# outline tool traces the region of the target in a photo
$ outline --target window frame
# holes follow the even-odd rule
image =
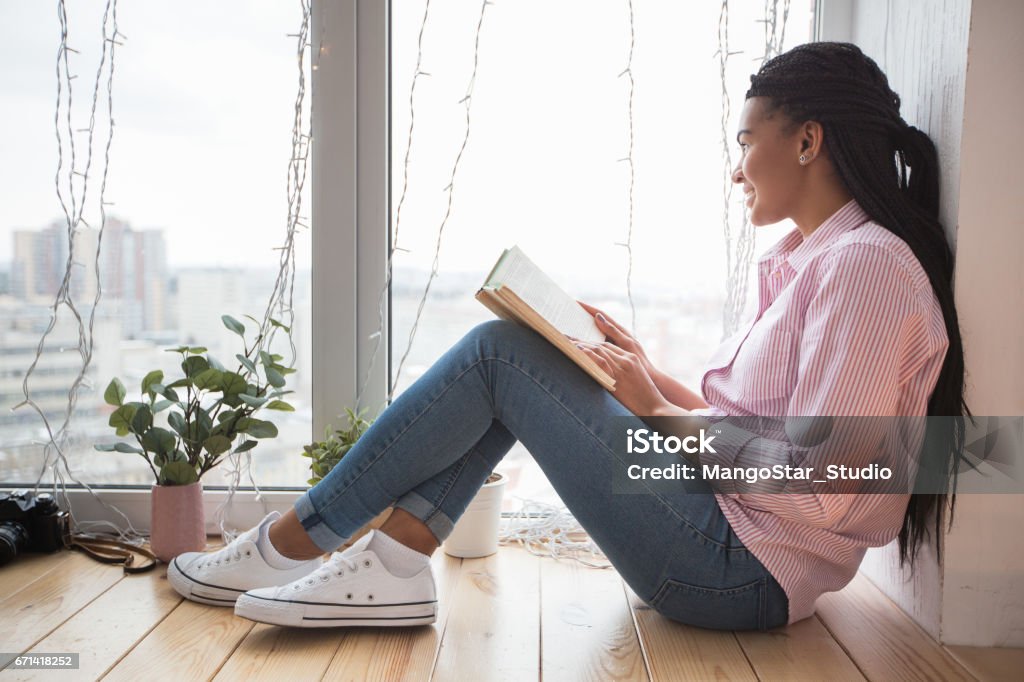
[[[383,302],[384,326],[379,329],[378,297],[385,283],[388,254],[391,247],[391,0],[313,0],[311,32],[313,129],[312,164],[312,296],[313,434],[322,434],[331,426],[343,426],[344,407],[366,407],[370,413],[383,404],[391,388],[392,358],[390,339],[391,297],[390,286]],[[262,487],[259,500],[254,489],[239,487],[232,498],[231,521],[239,527],[253,527],[271,510],[286,512],[302,492],[296,488]],[[121,509],[136,528],[149,528],[151,491],[137,485],[91,486],[100,499]],[[848,40],[850,33],[854,0],[816,0],[814,39]],[[123,523],[121,516],[95,499],[90,492],[75,485],[65,491],[79,519]],[[216,509],[228,499],[226,485],[204,488],[204,508],[208,533],[217,533]],[[363,379],[367,384],[359,406],[355,401]],[[381,336],[372,367],[370,363],[379,330]]]

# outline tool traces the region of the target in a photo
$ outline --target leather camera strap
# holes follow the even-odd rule
[[[125,573],[140,573],[154,569],[159,560],[152,552],[144,548],[115,540],[88,538],[83,538],[72,536],[69,544],[71,548],[80,550],[96,560],[104,563],[121,564]],[[135,563],[136,555],[141,555],[149,561],[139,565]]]

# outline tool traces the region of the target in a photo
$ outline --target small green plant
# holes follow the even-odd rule
[[[325,433],[325,439],[305,446],[302,456],[311,458],[310,467],[313,477],[307,480],[310,485],[315,485],[326,476],[359,439],[362,435],[372,424],[372,420],[367,420],[362,417],[362,412],[356,414],[351,409],[345,408],[349,422],[349,428],[344,430],[338,429],[333,432],[328,428]]]
[[[166,350],[181,354],[182,377],[168,383],[162,370],[150,371],[141,381],[141,401],[125,402],[127,391],[116,376],[105,389],[104,400],[116,408],[108,422],[119,437],[133,436],[136,443],[122,442],[94,446],[98,450],[137,454],[147,461],[159,485],[186,485],[197,481],[230,454],[245,452],[256,447],[259,439],[277,437],[278,431],[274,423],[253,417],[258,410],[294,411],[293,407],[279,398],[293,391],[284,390],[286,376],[296,370],[281,365],[282,356],[259,350],[264,334],[260,331],[251,347],[245,347],[245,326],[231,316],[225,315],[221,318],[227,328],[241,337],[245,353],[236,355],[239,365],[235,370],[228,370],[201,346],[181,346]],[[155,424],[157,416],[166,410],[167,429]],[[270,323],[288,333],[290,328],[271,318]],[[244,438],[231,450],[239,437]]]

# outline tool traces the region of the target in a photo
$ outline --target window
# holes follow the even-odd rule
[[[119,3],[117,24],[128,39],[116,52],[113,101],[115,126],[106,196],[109,206],[100,262],[103,295],[94,327],[95,348],[86,389],[79,393],[68,455],[74,473],[86,483],[151,484],[153,474],[139,456],[93,451],[92,444],[114,440],[102,394],[112,376],[121,377],[133,397],[145,372],[158,367],[174,372],[177,356],[163,350],[183,343],[207,346],[225,365],[240,350],[237,337],[222,326],[220,315],[261,317],[272,289],[287,218],[285,171],[289,157],[297,78],[294,31],[302,19],[295,4],[274,2],[208,3],[193,1],[173,4]],[[5,112],[0,137],[4,159],[0,173],[5,198],[0,220],[0,465],[4,484],[34,483],[39,474],[46,433],[38,416],[29,409],[9,410],[23,399],[21,381],[34,355],[67,260],[67,226],[55,193],[56,146],[54,126],[55,68],[59,31],[53,4],[15,3],[4,6],[0,23],[0,108]],[[298,271],[295,288],[297,373],[288,377],[296,412],[270,414],[281,434],[254,449],[254,471],[260,485],[305,486],[309,461],[298,455],[311,437],[311,334],[310,239],[300,231],[296,246]],[[30,383],[32,397],[42,406],[55,430],[62,423],[68,388],[81,367],[75,323],[64,307]],[[74,79],[73,130],[86,129],[99,52],[104,1],[67,2],[71,72]],[[85,226],[77,234],[73,298],[85,311],[95,292],[93,254],[98,232]],[[106,140],[105,79],[95,124],[97,156]],[[98,177],[90,177],[90,200],[84,218],[98,228]],[[76,132],[77,168],[81,168],[88,132]],[[223,473],[215,470],[202,479],[206,485],[223,484]]]
[[[570,293],[607,311],[623,325],[632,321],[626,294],[628,255],[624,247],[630,224],[630,164],[619,159],[630,156],[629,78],[620,75],[628,64],[631,35],[628,3],[546,2],[537,0],[487,6],[481,25],[476,77],[472,92],[470,134],[452,188],[452,213],[444,227],[439,274],[432,284],[413,345],[397,382],[399,394],[472,326],[494,316],[472,297],[503,248],[517,244]],[[633,189],[632,294],[636,310],[636,333],[655,364],[697,391],[705,363],[721,338],[726,262],[722,223],[721,84],[716,57],[719,3],[634,3]],[[431,4],[420,51],[418,42],[425,8],[422,2],[392,3],[392,219],[402,202],[392,296],[394,365],[401,358],[432,263],[438,231],[447,209],[453,164],[466,133],[465,94],[473,71],[480,3]],[[757,3],[731,3],[729,21],[730,58],[727,79],[733,110],[726,129],[735,160],[735,125],[750,75],[759,66],[765,43],[764,5]],[[554,503],[558,498],[523,446],[518,443],[498,468],[510,474],[511,494]],[[808,41],[811,35],[812,2],[790,2],[785,47]],[[755,249],[760,253],[792,228],[791,224],[758,229]],[[411,148],[408,144],[410,90],[418,59],[422,73],[414,93],[415,125]],[[736,223],[742,210],[741,192],[732,197]],[[408,149],[408,190],[402,198]]]

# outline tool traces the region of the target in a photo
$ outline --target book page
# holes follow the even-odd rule
[[[605,340],[605,336],[597,327],[591,315],[542,271],[516,246],[506,251],[488,279],[487,286],[507,286],[540,315],[559,331],[585,341],[600,343]]]

